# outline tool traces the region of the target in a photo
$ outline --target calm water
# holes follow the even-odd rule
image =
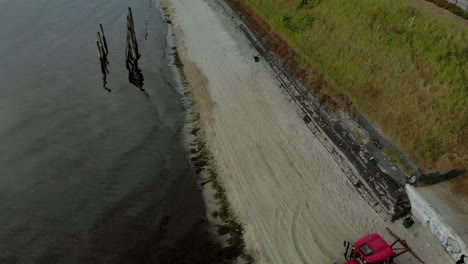
[[[184,112],[180,94],[175,86],[167,55],[167,29],[155,0],[0,0],[0,161],[0,263],[210,263],[214,254],[206,234],[207,227],[202,197],[194,182],[195,178],[181,143]],[[127,6],[132,6],[141,55],[140,66],[145,79],[144,86],[150,98],[128,82],[124,53]],[[99,22],[103,24],[110,50],[108,83],[111,93],[103,89],[95,40]]]

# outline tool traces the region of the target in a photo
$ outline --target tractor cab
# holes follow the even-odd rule
[[[343,264],[396,264],[393,259],[407,252],[413,255],[420,263],[425,264],[411,249],[408,245],[405,240],[400,239],[397,235],[387,228],[387,231],[396,239],[395,242],[390,245],[379,235],[375,233],[365,236],[361,238],[353,244],[347,241],[343,242],[346,249],[344,255],[347,261]],[[394,247],[398,244],[403,247]]]
[[[345,263],[348,264],[355,263],[384,264],[393,264],[393,251],[389,244],[378,234],[374,233],[363,237],[354,243],[350,253],[354,256],[351,256],[353,262]]]

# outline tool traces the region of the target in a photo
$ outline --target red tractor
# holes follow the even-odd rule
[[[387,227],[386,229],[396,240],[390,245],[378,234],[374,233],[361,238],[353,244],[347,241],[343,242],[346,249],[344,255],[347,261],[343,264],[395,264],[394,259],[403,254],[408,252],[414,256],[420,263],[424,264],[424,262],[411,250],[406,241],[401,239]],[[400,247],[396,247],[398,243]]]

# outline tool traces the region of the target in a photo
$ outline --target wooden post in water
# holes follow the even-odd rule
[[[138,45],[135,31],[135,27],[131,8],[129,6],[127,17],[127,25],[126,48],[125,53],[126,63],[126,67],[129,72],[129,82],[137,87],[149,97],[144,88],[143,89],[144,82],[144,78],[142,73],[138,65],[138,61],[140,57],[138,50]]]
[[[129,60],[133,61],[135,57],[133,43],[134,43],[131,35],[128,29],[127,33],[126,48],[126,56],[127,60]]]
[[[136,53],[138,54],[138,46],[136,36],[134,22],[132,11],[130,7],[129,8],[129,15],[131,27],[131,32],[133,40],[134,40],[135,48]]]
[[[109,64],[107,57],[108,53],[109,53],[104,33],[103,28],[101,23],[100,26],[101,32],[97,31],[97,37],[96,42],[98,50],[101,70],[103,77],[102,76],[103,84],[103,88],[109,92],[111,92],[111,89],[110,89],[106,86],[107,82],[107,75],[109,72],[107,65]]]
[[[103,56],[99,41],[100,40],[96,40],[96,42],[98,50],[99,55],[99,59],[102,61]]]
[[[106,73],[109,73],[109,71],[107,68],[107,66],[109,63],[107,59],[107,53],[109,52],[106,52],[104,47],[103,42],[101,37],[100,32],[97,32],[97,44],[100,57],[101,62],[103,65]]]
[[[103,56],[103,61],[107,64],[109,64],[108,59],[107,61],[108,49],[107,51],[104,45],[103,38],[103,36],[102,38],[100,32],[97,32],[97,34],[98,38],[97,38],[99,43],[99,47],[101,50],[101,52]]]
[[[132,12],[130,7],[128,8],[127,23],[127,53],[126,55],[127,59],[131,59],[133,63],[137,60],[139,59],[140,55],[138,51],[138,47],[135,30],[133,16]],[[131,54],[131,58],[127,57]]]
[[[106,52],[106,56],[107,56],[109,52],[108,49],[106,38],[104,32],[102,24],[100,24],[101,34],[102,34],[103,46]]]
[[[107,75],[106,64],[105,60],[104,59],[104,55],[101,46],[98,39],[97,41],[96,39],[97,49],[98,47],[99,58],[101,69],[103,75]]]
[[[102,39],[100,33],[101,32],[97,32],[97,39],[99,52],[104,61],[107,63],[106,60],[106,55],[107,55],[103,47],[102,43]]]

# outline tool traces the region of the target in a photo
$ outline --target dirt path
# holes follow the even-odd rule
[[[170,0],[176,18],[174,22],[181,56],[186,66],[187,75],[195,90],[210,144],[232,205],[246,229],[246,243],[258,263],[343,263],[343,240],[355,240],[365,234],[375,232],[385,234],[384,227],[389,226],[408,241],[427,263],[451,263],[442,248],[431,237],[420,224],[416,224],[411,230],[404,230],[400,223],[394,224],[385,221],[372,210],[353,188],[332,157],[308,129],[296,112],[295,106],[288,102],[286,95],[282,93],[267,64],[262,61],[254,62],[255,51],[233,23],[226,18],[219,6],[211,1],[195,0]],[[398,259],[399,263],[414,263],[406,256]]]

